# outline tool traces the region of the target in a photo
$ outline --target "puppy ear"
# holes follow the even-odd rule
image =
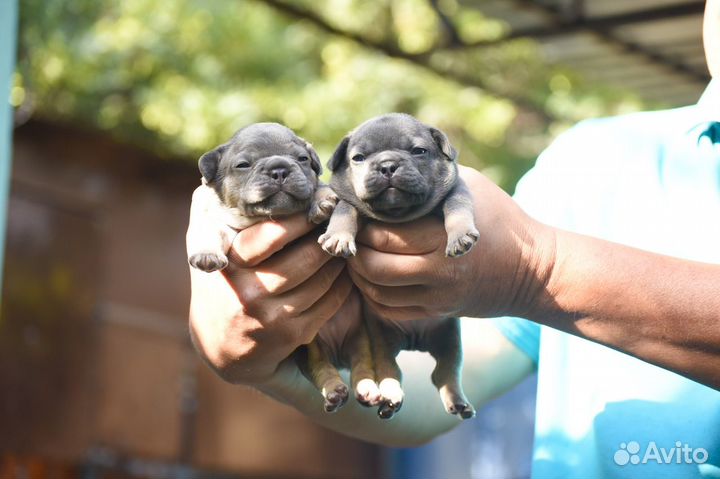
[[[310,156],[311,166],[312,170],[315,172],[318,177],[322,174],[322,165],[318,155],[312,146],[312,144],[304,140],[305,147]]]
[[[429,128],[431,136],[437,145],[446,157],[450,160],[455,161],[457,157],[457,152],[454,147],[450,144],[449,140],[446,134],[440,130],[435,128]]]
[[[332,171],[336,171],[346,160],[347,154],[347,150],[349,143],[350,137],[349,135],[344,138],[336,149],[329,161],[327,167]]]
[[[227,150],[228,146],[226,143],[216,148],[207,152],[201,156],[198,163],[199,169],[203,177],[208,183],[212,183],[217,177],[219,164],[223,154]]]

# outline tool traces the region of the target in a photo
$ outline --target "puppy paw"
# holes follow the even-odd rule
[[[308,213],[308,218],[310,222],[317,224],[323,223],[329,219],[333,212],[338,200],[337,196],[333,196],[312,204]]]
[[[321,186],[316,190],[308,215],[308,220],[318,225],[328,220],[332,214],[339,199],[338,197],[332,189],[326,186]]]
[[[355,386],[355,396],[357,401],[362,405],[366,407],[372,407],[380,405],[383,401],[383,397],[375,381],[371,379],[366,378],[359,381]]]
[[[202,252],[191,255],[188,260],[189,264],[195,268],[207,272],[211,272],[221,270],[227,266],[228,260],[224,254],[220,254],[209,252]]]
[[[475,411],[473,407],[465,396],[459,384],[447,384],[439,388],[440,396],[444,407],[447,413],[454,415],[463,420],[471,418],[475,416]]]
[[[479,232],[473,225],[470,229],[456,233],[450,233],[448,236],[448,240],[445,254],[449,257],[456,257],[461,256],[470,251],[470,250],[479,239]]]
[[[450,414],[458,416],[462,420],[470,419],[474,417],[476,413],[472,405],[468,403],[462,402],[449,405],[445,410]]]
[[[324,399],[325,397],[324,408],[325,412],[330,413],[335,412],[347,402],[349,395],[348,387],[343,382],[338,382],[327,388],[324,387],[322,392]]]
[[[356,254],[357,250],[354,235],[347,233],[331,233],[327,232],[319,237],[318,242],[326,252],[334,256],[348,257]]]
[[[393,378],[385,378],[379,383],[379,388],[384,400],[378,409],[378,416],[382,419],[390,419],[401,409],[404,399],[404,393],[398,380]]]

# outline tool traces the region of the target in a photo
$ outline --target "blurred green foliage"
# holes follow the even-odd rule
[[[546,65],[532,41],[522,39],[482,48],[447,48],[450,36],[464,43],[503,36],[507,26],[483,16],[480,10],[452,0],[436,1],[437,9],[427,0],[308,0],[291,2],[252,0],[216,1],[190,0],[21,0],[20,53],[12,99],[21,114],[59,121],[80,123],[111,132],[119,139],[151,148],[163,156],[193,158],[230,137],[236,129],[255,121],[277,121],[285,124],[313,143],[325,160],[345,133],[369,117],[391,111],[404,111],[445,130],[461,153],[461,162],[479,168],[509,191],[552,136],[578,119],[639,108],[638,100],[626,94],[589,85],[571,73]],[[440,13],[456,26],[454,31],[444,28]]]

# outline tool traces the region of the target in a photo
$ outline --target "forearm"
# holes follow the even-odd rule
[[[555,264],[547,289],[538,302],[538,307],[527,316],[533,320],[614,348],[712,387],[720,390],[720,266],[688,261],[652,253],[589,237],[557,230]]]
[[[421,445],[450,430],[461,423],[456,417],[446,414],[437,391],[429,379],[435,363],[428,354],[415,352],[402,352],[398,358],[398,362],[403,372],[403,385],[406,395],[406,400],[401,411],[388,422],[377,417],[376,408],[365,408],[351,398],[345,406],[335,413],[329,415],[323,411],[321,395],[293,364],[284,364],[274,379],[258,388],[273,398],[293,407],[325,427],[369,442],[395,447],[409,447]],[[531,360],[509,342],[488,320],[463,320],[463,346],[465,357],[463,372],[463,384],[467,395],[473,405],[477,408],[511,388],[533,371],[534,366]]]

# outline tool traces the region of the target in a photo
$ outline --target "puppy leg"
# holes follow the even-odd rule
[[[396,361],[396,357],[402,347],[400,334],[391,327],[383,323],[383,320],[371,314],[366,314],[365,318],[369,333],[375,371],[375,375],[383,400],[378,409],[378,416],[383,419],[390,419],[401,409],[404,399],[404,393],[401,386],[401,371]]]
[[[347,202],[340,200],[331,216],[326,232],[319,237],[318,242],[326,252],[332,255],[345,257],[354,256],[357,252],[355,238],[360,226],[360,220],[357,210]]]
[[[366,321],[362,321],[359,328],[355,331],[350,340],[349,345],[349,360],[351,367],[351,381],[357,401],[362,405],[367,407],[378,406],[382,401],[382,395],[375,380],[375,371],[374,367],[370,340],[365,322]]]
[[[457,184],[446,198],[443,204],[444,223],[448,238],[446,249],[446,256],[450,257],[454,257],[463,255],[470,251],[479,238],[479,233],[475,226],[472,196],[463,181],[459,179]]]
[[[334,412],[345,404],[348,398],[348,387],[343,381],[334,365],[330,362],[329,357],[317,337],[312,342],[307,345],[307,355],[306,374],[321,393],[325,399],[324,406],[325,412]]]
[[[308,219],[315,224],[319,224],[328,220],[332,214],[338,201],[338,197],[330,187],[326,185],[319,184],[314,194],[313,199],[308,214]]]
[[[216,193],[209,187],[204,185],[197,188],[194,193],[190,216],[190,221],[187,233],[187,245],[188,261],[190,265],[203,271],[210,272],[222,269],[228,265],[227,253],[237,232],[228,226],[220,223],[212,216],[210,209],[217,206],[217,198],[212,197]]]
[[[437,388],[446,411],[450,414],[456,415],[463,419],[468,419],[474,417],[475,411],[463,392],[461,381],[462,361],[462,350],[459,319],[455,318],[446,318],[427,337],[428,342],[427,349],[435,359],[437,363],[431,377],[433,383]]]

